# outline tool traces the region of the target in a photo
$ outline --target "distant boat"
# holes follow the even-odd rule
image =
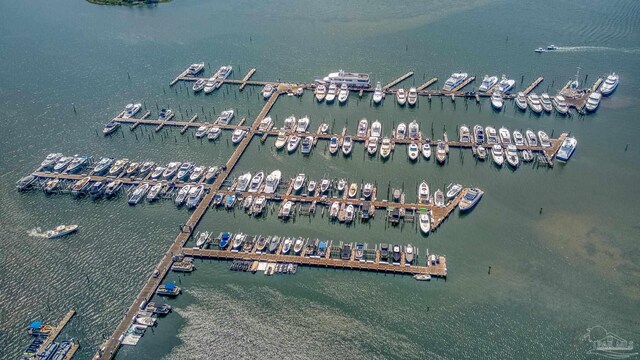
[[[62,237],[68,235],[77,231],[78,227],[78,225],[60,225],[55,228],[55,229],[47,231],[46,235],[48,239],[52,239]]]

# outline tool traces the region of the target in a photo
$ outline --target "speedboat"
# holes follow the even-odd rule
[[[569,109],[565,99],[562,95],[557,95],[553,97],[552,102],[553,106],[558,113],[562,115],[564,115],[568,113]]]
[[[544,111],[549,112],[551,112],[553,108],[552,102],[550,97],[547,93],[543,93],[542,95],[541,93],[540,99],[541,105]]]
[[[314,138],[311,136],[306,136],[301,142],[301,153],[304,155],[309,155],[311,152],[313,144]]]
[[[487,126],[485,130],[486,137],[486,143],[490,145],[499,143],[498,142],[498,136],[496,131],[495,128],[491,127],[492,126]]]
[[[102,132],[106,136],[111,134],[120,128],[121,124],[119,122],[112,120],[105,124],[105,125]]]
[[[354,205],[350,204],[348,204],[345,209],[344,218],[345,223],[350,223],[353,221],[354,217],[355,210]]]
[[[479,201],[483,195],[483,191],[477,188],[470,188],[467,192],[462,199],[458,205],[459,208],[462,212],[471,210]]]
[[[46,182],[44,188],[43,186],[43,191],[48,194],[53,192],[57,187],[60,182],[60,178],[54,178],[47,181]],[[35,177],[27,177],[26,181],[27,180],[26,184],[28,184],[27,188],[28,187],[35,182]],[[19,190],[21,189],[21,185],[17,186]],[[26,191],[26,188],[22,189]]]
[[[268,246],[268,251],[272,253],[276,252],[277,249],[280,244],[281,237],[277,236],[273,236],[270,240]]]
[[[414,120],[408,124],[408,137],[411,139],[417,139],[420,137],[419,126],[418,122],[415,120]]]
[[[395,134],[395,138],[398,139],[402,140],[405,139],[406,135],[406,124],[403,122],[402,122],[398,124]]]
[[[503,108],[504,102],[503,98],[502,97],[502,93],[499,91],[494,91],[491,96],[491,103],[493,108],[497,110],[501,110]]]
[[[351,136],[346,135],[343,139],[342,147],[342,151],[345,156],[349,156],[352,150],[353,145]]]
[[[455,89],[458,86],[468,77],[468,73],[453,73],[450,78],[447,79],[443,87],[444,92],[445,91],[451,91]]]
[[[540,53],[545,52],[545,49],[541,47],[537,48],[534,50],[536,53]]]
[[[292,135],[291,137],[290,135],[287,145],[287,151],[290,153],[294,152],[297,148],[301,140],[301,138],[300,137],[296,135]]]
[[[377,120],[375,120],[371,125],[371,131],[370,136],[380,138],[382,135],[382,127],[381,123]]]
[[[281,252],[282,254],[286,254],[290,251],[292,243],[293,242],[291,238],[286,238],[283,243],[282,249]]]
[[[198,127],[195,133],[195,137],[198,138],[202,138],[206,135],[207,135],[209,127],[205,125],[201,125],[203,126]]]
[[[476,155],[479,160],[483,161],[486,159],[487,153],[487,152],[484,146],[481,145],[476,148]]]
[[[298,174],[295,179],[294,181],[293,190],[297,192],[301,190],[302,190],[303,187],[305,182],[306,176],[305,174]]]
[[[203,248],[208,241],[209,243],[210,237],[210,233],[206,231],[202,231],[204,232],[201,232],[196,240],[196,247],[201,248]]]
[[[332,219],[336,219],[338,216],[340,207],[340,203],[337,201],[336,201],[332,203],[331,208],[330,206],[329,217]]]
[[[611,94],[617,88],[619,81],[619,75],[614,72],[614,73],[608,75],[606,79],[602,84],[599,89],[600,93],[605,96],[607,96]]]
[[[309,124],[310,121],[308,117],[306,116],[299,119],[298,119],[296,128],[296,132],[300,133],[304,133],[307,131]]]
[[[232,236],[233,234],[228,232],[224,232],[220,234],[220,239],[218,245],[220,249],[225,249],[229,244],[232,238]]]
[[[501,93],[505,94],[513,88],[515,84],[515,80],[509,79],[503,74],[501,79],[499,83],[498,84],[497,91],[501,92]]]
[[[250,171],[238,177],[237,183],[236,190],[242,192],[247,191],[248,188],[252,178]]]
[[[337,184],[337,190],[341,193],[343,192],[346,186],[347,182],[345,179],[340,179]]]
[[[504,161],[504,152],[502,146],[496,144],[492,146],[491,151],[492,157],[495,164],[499,167],[501,167]]]
[[[217,79],[219,81],[221,81],[225,79],[232,73],[233,69],[231,65],[222,65],[216,73]]]
[[[542,147],[551,147],[551,143],[550,142],[549,137],[546,132],[545,132],[541,130],[539,131],[538,132],[538,138]]]
[[[197,182],[203,175],[206,169],[204,166],[196,166],[198,167],[194,167],[192,172],[189,177],[189,181],[193,182]]]
[[[220,169],[216,166],[212,166],[214,167],[209,167],[204,175],[204,181],[207,183],[212,183],[215,178],[216,178],[220,171]]]
[[[151,161],[147,161],[143,162],[139,169],[138,177],[139,176],[141,177],[149,173],[154,166],[155,166],[155,162]]]
[[[532,111],[537,114],[540,114],[543,110],[542,104],[538,95],[534,93],[532,93],[528,95],[527,100],[529,106]]]
[[[327,94],[327,90],[325,85],[321,84],[320,84],[316,87],[315,92],[315,96],[318,102],[322,102],[325,98]]]
[[[194,165],[190,162],[186,162],[182,164],[178,170],[177,175],[177,179],[183,181],[187,179],[193,170],[194,169]]]
[[[517,168],[519,165],[519,158],[516,146],[512,144],[511,144],[507,146],[506,151],[506,159],[508,164],[514,168]]]
[[[325,193],[328,191],[331,184],[330,180],[325,178],[322,178],[320,184],[320,191],[321,193]]]
[[[165,167],[161,166],[157,166],[153,171],[150,176],[151,179],[156,179],[160,177],[166,169]]]
[[[276,149],[280,150],[281,149],[286,145],[287,141],[287,136],[285,131],[283,130],[282,130],[278,132],[278,135],[276,139],[275,144]]]
[[[170,162],[167,166],[162,175],[164,179],[168,180],[172,178],[176,175],[182,164],[181,162]]]
[[[447,157],[446,146],[445,142],[441,140],[438,140],[436,148],[436,159],[441,166],[446,160]]]
[[[419,155],[419,150],[418,145],[414,142],[412,142],[408,145],[407,150],[407,154],[410,160],[414,161],[417,160],[417,159]]]
[[[500,143],[504,146],[511,144],[511,135],[508,129],[504,127],[501,127],[499,131]]]
[[[279,216],[284,219],[285,219],[289,218],[293,206],[293,202],[291,201],[286,201],[281,207]]]
[[[178,192],[174,200],[174,205],[179,206],[183,205],[187,198],[192,187],[191,185],[184,185]]]
[[[359,121],[357,131],[357,136],[362,137],[366,136],[367,134],[369,124],[367,119],[364,118]]]
[[[399,263],[401,259],[401,249],[400,245],[394,244],[392,250],[392,259],[393,263]]]
[[[366,199],[370,198],[372,196],[373,192],[373,186],[371,183],[367,183],[363,186],[362,191],[362,196]]]
[[[417,89],[415,87],[411,87],[408,92],[407,99],[407,101],[410,106],[414,106],[417,103],[418,97]]]
[[[113,158],[108,158],[104,157],[106,158],[101,158],[100,160],[95,166],[92,172],[92,174],[97,175],[102,175],[106,173],[112,165],[114,160]]]
[[[474,128],[474,136],[476,145],[481,145],[485,143],[484,130],[482,126],[480,125],[475,125]]]
[[[335,83],[330,83],[327,91],[325,99],[327,103],[331,103],[335,100],[337,92],[337,87]]]
[[[346,83],[342,83],[342,84],[339,91],[338,98],[339,103],[345,103],[347,100],[349,95],[349,91],[348,87]]]
[[[23,191],[27,190],[37,181],[36,177],[32,175],[28,175],[20,179],[16,182],[16,187],[18,191]]]
[[[158,182],[151,187],[146,197],[147,201],[151,202],[156,200],[157,199],[164,184],[160,182]]]
[[[557,50],[557,46],[556,46],[552,44],[547,46],[547,50],[554,51],[552,50]]]
[[[339,145],[338,138],[334,136],[330,138],[329,145],[329,150],[331,155],[335,155],[337,152],[339,148]]]
[[[524,144],[524,138],[521,132],[517,130],[514,130],[512,133],[513,138],[515,146],[523,146]]]
[[[424,203],[428,202],[429,201],[430,193],[428,182],[424,181],[422,182],[421,182],[418,188],[418,198],[419,202]]]
[[[354,198],[357,194],[358,185],[355,183],[351,183],[348,192],[348,197],[350,198]]]
[[[410,244],[408,244],[405,248],[405,263],[412,263],[414,259],[414,249],[412,245]]]
[[[105,191],[104,193],[107,198],[111,197],[117,194],[123,184],[121,180],[110,181],[106,186]]]
[[[248,191],[252,193],[258,192],[258,191],[264,180],[264,176],[265,176],[263,171],[260,171],[254,175],[250,183],[250,185]]]
[[[308,183],[307,190],[308,194],[311,195],[315,192],[317,185],[316,181],[312,180],[311,179]]]
[[[235,110],[231,109],[228,109],[221,112],[214,122],[214,125],[227,125],[230,123],[233,118],[235,114]]]
[[[407,100],[407,94],[405,90],[406,89],[401,88],[396,91],[396,97],[397,101],[400,106],[404,106]]]
[[[232,194],[228,194],[230,195],[227,195],[224,206],[228,209],[232,209],[235,205],[237,199],[236,195]]]
[[[193,208],[197,207],[197,206],[203,197],[205,193],[205,189],[203,184],[198,186],[193,186],[190,190],[187,197],[186,204],[188,208]]]
[[[204,89],[207,83],[207,80],[203,79],[200,79],[196,80],[192,87],[192,89],[194,92],[198,92]]]
[[[429,140],[425,140],[425,141],[422,145],[421,151],[423,156],[426,160],[430,159],[431,153],[431,149],[430,142]]]
[[[234,238],[234,239],[232,243],[232,249],[237,250],[241,248],[246,238],[246,235],[242,233],[237,233]]]
[[[125,176],[128,177],[133,177],[137,172],[140,167],[140,163],[136,162],[131,162],[127,167],[125,171]]]
[[[203,63],[193,63],[195,64],[191,64],[187,69],[186,74],[189,75],[193,76],[196,75],[204,69],[205,64]]]
[[[448,199],[452,199],[455,198],[462,189],[462,185],[458,184],[452,184],[454,183],[448,185],[446,196]]]
[[[273,124],[273,121],[271,117],[269,116],[265,116],[261,121],[258,128],[258,131],[265,132],[269,130]]]
[[[376,85],[373,96],[373,100],[374,104],[378,104],[382,101],[384,94],[382,90],[382,86],[380,82],[377,82]]]
[[[378,138],[376,137],[370,137],[367,143],[367,153],[371,156],[375,155],[377,151],[378,147]]]
[[[326,123],[322,123],[319,127],[319,132],[322,134],[327,134],[329,130],[329,125]]]
[[[47,157],[42,161],[41,166],[42,170],[47,170],[53,168],[58,160],[63,157],[63,153],[51,153],[47,155]]]
[[[271,172],[266,178],[264,192],[266,194],[271,194],[275,193],[279,184],[281,177],[281,171],[277,170]]]
[[[87,163],[88,165],[88,156],[84,155],[81,156],[76,154],[67,167],[66,170],[68,173],[72,174],[80,172]]]
[[[78,228],[78,225],[61,225],[56,227],[56,228],[52,230],[48,230],[46,233],[47,238],[50,239],[58,238],[76,232]]]
[[[442,207],[446,206],[445,205],[445,201],[444,194],[442,190],[439,189],[434,192],[434,202],[435,206]]]
[[[421,232],[426,235],[430,232],[431,226],[431,220],[428,212],[425,208],[420,214],[419,217],[419,224]]]
[[[587,111],[592,112],[596,111],[600,103],[602,96],[599,92],[594,92],[590,94],[586,103],[586,107]]]
[[[242,129],[237,129],[233,131],[232,136],[232,142],[233,144],[237,144],[240,143],[247,133],[248,132]]]
[[[478,90],[481,92],[486,92],[493,88],[498,82],[498,78],[497,76],[493,76],[485,75],[481,84]]]
[[[204,93],[207,94],[211,93],[212,92],[216,89],[216,76],[214,75],[207,80],[204,87]]]
[[[470,131],[468,127],[464,124],[460,126],[459,131],[459,141],[463,143],[470,143],[471,141]]]
[[[538,140],[535,133],[531,129],[527,129],[525,132],[526,139],[527,143],[530,147],[537,147],[538,145]]]
[[[266,84],[262,90],[262,94],[264,99],[267,99],[271,97],[271,96],[275,91],[275,87],[271,84]]]
[[[568,161],[571,156],[575,150],[575,149],[577,145],[577,140],[573,137],[566,137],[556,155],[556,159],[560,161]]]
[[[390,139],[385,137],[382,141],[380,148],[380,155],[382,159],[386,159],[390,156],[391,150],[391,143]]]
[[[144,183],[140,184],[136,187],[128,201],[129,206],[130,205],[135,205],[139,203],[145,196],[150,187],[151,186],[147,183]]]
[[[222,131],[220,127],[216,126],[211,126],[207,131],[207,136],[208,140],[215,140],[219,138],[222,133]]]
[[[131,118],[141,110],[142,104],[138,103],[133,104],[133,103],[126,105],[122,118],[127,119]]]
[[[515,102],[517,106],[520,110],[525,111],[527,107],[527,98],[523,92],[518,92]]]

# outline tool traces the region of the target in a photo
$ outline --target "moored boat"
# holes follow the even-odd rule
[[[353,145],[351,136],[346,135],[343,139],[342,147],[342,151],[345,156],[349,156],[352,150]]]
[[[533,93],[530,93],[527,97],[527,102],[529,107],[534,113],[539,114],[543,111],[542,102],[541,104],[540,98],[537,94]]]
[[[404,106],[406,104],[407,98],[407,94],[405,90],[406,89],[401,88],[396,91],[396,98],[397,102],[400,106]]]
[[[419,216],[419,224],[421,232],[426,235],[430,233],[431,227],[431,220],[427,209],[422,209]]]
[[[415,142],[411,142],[408,146],[407,148],[407,152],[408,158],[412,161],[418,160],[417,159],[419,155],[419,150],[418,146]]]
[[[619,75],[614,72],[607,76],[605,80],[600,86],[599,90],[602,95],[607,96],[614,92],[617,87],[619,83]]]
[[[380,82],[377,82],[376,85],[372,99],[374,103],[375,104],[379,104],[382,100],[384,96],[384,94],[382,90],[382,86]]]
[[[523,92],[518,92],[516,97],[515,102],[517,106],[520,110],[525,111],[527,107],[527,98]]]
[[[556,155],[556,159],[560,161],[568,161],[571,156],[575,150],[575,149],[577,145],[577,140],[573,137],[566,137],[563,142],[558,151]]]
[[[512,144],[511,144],[507,146],[506,153],[506,159],[508,164],[514,168],[517,168],[519,165],[519,158],[516,146]]]
[[[444,92],[445,91],[451,91],[455,89],[457,87],[468,77],[468,73],[453,73],[446,81],[443,87]]]
[[[553,109],[552,101],[550,97],[547,93],[542,93],[540,97],[540,102],[542,107],[544,111],[549,112],[551,112]]]
[[[418,94],[416,89],[415,87],[411,87],[408,92],[407,97],[407,103],[411,106],[415,106],[417,102],[418,98]]]
[[[477,188],[470,188],[466,193],[461,200],[458,205],[459,208],[462,212],[471,210],[480,200],[483,194],[483,191]]]
[[[147,183],[141,183],[136,187],[128,201],[129,206],[130,205],[137,205],[146,195],[150,187],[151,186]]]
[[[599,92],[594,92],[589,95],[585,106],[587,110],[587,111],[592,112],[596,111],[599,106],[602,96]]]
[[[491,149],[492,158],[495,164],[499,167],[501,167],[504,162],[504,152],[502,146],[498,145],[499,144],[494,144]]]
[[[478,90],[481,92],[486,92],[492,89],[498,82],[498,78],[497,76],[493,76],[485,75],[481,84]]]
[[[501,91],[494,91],[491,96],[491,103],[493,108],[497,110],[501,110],[503,108],[504,102]]]
[[[121,125],[120,122],[114,121],[115,120],[111,120],[104,126],[102,131],[105,136],[109,135],[116,131],[120,128]]]
[[[236,129],[235,129],[232,134],[232,142],[233,144],[237,144],[240,143],[247,133],[247,131],[242,129],[238,129],[240,128]]]
[[[569,109],[565,99],[562,95],[555,95],[552,100],[552,104],[555,109],[559,114],[564,115],[568,113]]]
[[[287,136],[285,131],[284,130],[280,130],[276,139],[275,144],[276,149],[280,150],[281,149],[287,144]]]

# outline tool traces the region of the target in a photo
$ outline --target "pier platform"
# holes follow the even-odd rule
[[[71,308],[67,313],[54,329],[51,331],[43,343],[38,349],[38,353],[42,353],[46,348],[49,344],[56,340],[60,333],[76,313],[75,308]]]

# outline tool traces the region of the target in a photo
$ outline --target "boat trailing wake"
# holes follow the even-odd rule
[[[27,231],[27,234],[32,237],[42,238],[46,238],[46,232],[43,232],[41,228],[39,227],[35,228],[34,228]]]
[[[559,46],[553,51],[548,51],[551,52],[611,52],[619,52],[631,54],[640,54],[640,48],[615,48],[611,47],[591,46]]]

